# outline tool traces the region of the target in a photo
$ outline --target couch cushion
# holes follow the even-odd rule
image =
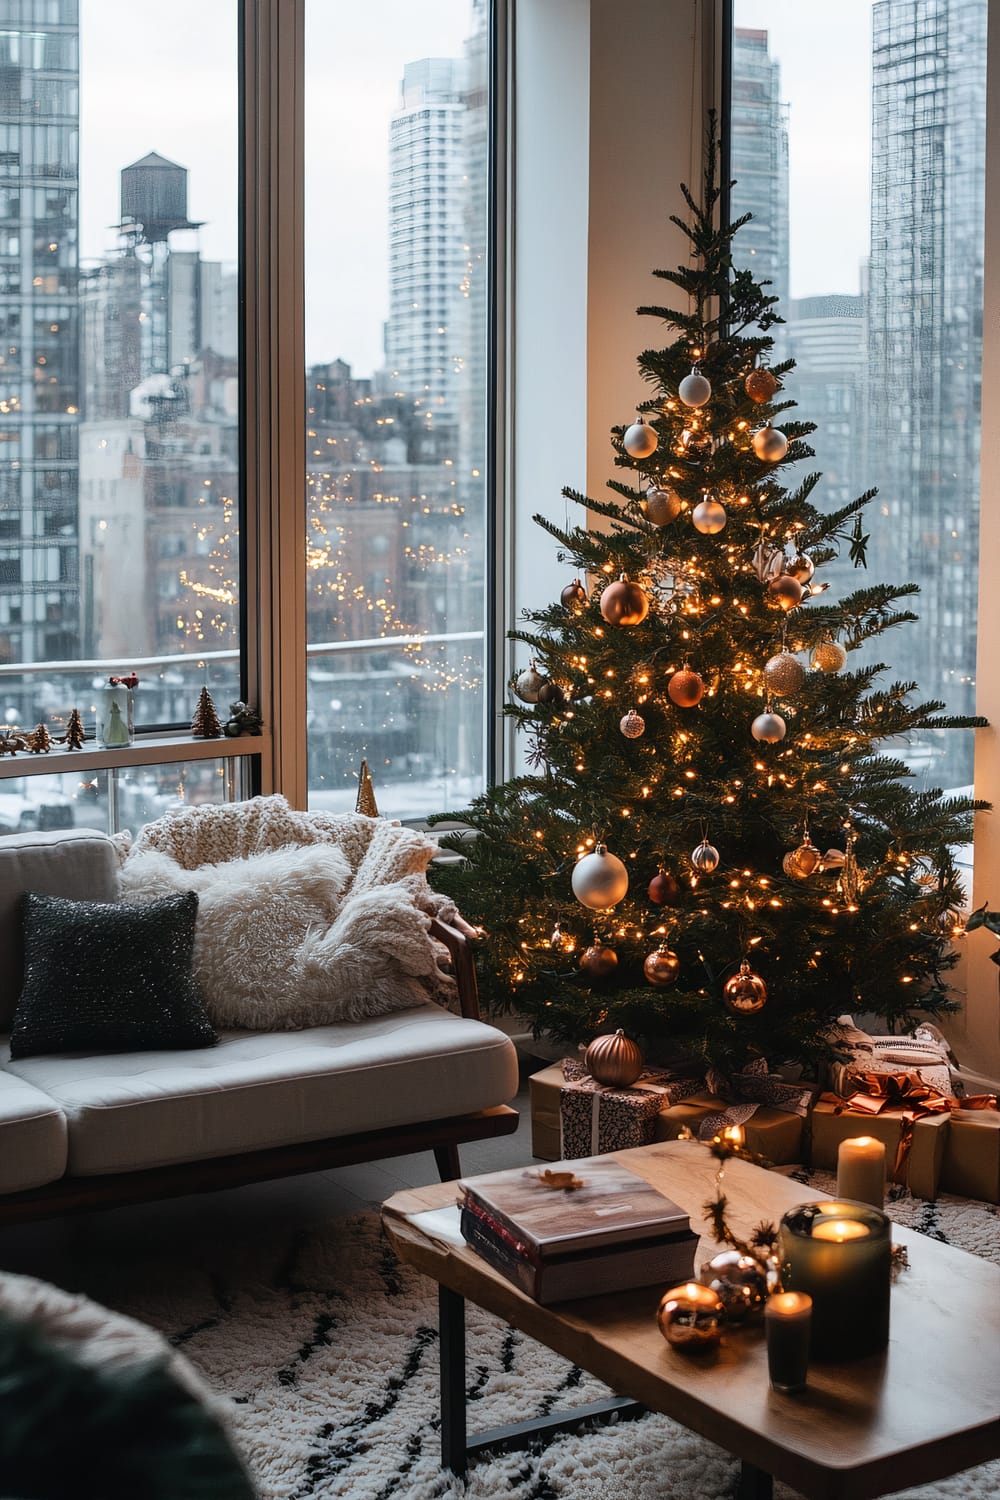
[[[63,1107],[69,1122],[69,1174],[90,1175],[159,1166],[463,1114],[506,1102],[517,1090],[517,1058],[511,1041],[495,1028],[428,1005],[365,1021],[279,1033],[224,1032],[216,1049],[198,1052],[136,1053],[103,1057],[42,1057],[8,1064],[11,1071],[42,1089]]]
[[[110,902],[120,899],[119,860],[114,844],[108,837],[88,829],[0,836],[0,1031],[8,1029],[23,982],[20,899],[25,890],[75,900]]]
[[[53,1099],[19,1077],[0,1070],[0,1128],[4,1146],[0,1154],[0,1193],[9,1193],[44,1185],[61,1178],[65,1173],[67,1161],[67,1125],[63,1111]]]

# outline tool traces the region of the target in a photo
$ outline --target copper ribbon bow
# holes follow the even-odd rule
[[[839,1113],[847,1108],[871,1115],[891,1111],[900,1113],[901,1128],[890,1180],[905,1184],[907,1159],[912,1145],[915,1124],[921,1116],[949,1112],[956,1103],[912,1073],[885,1074],[860,1071],[852,1075],[860,1090],[846,1100],[839,1100]]]

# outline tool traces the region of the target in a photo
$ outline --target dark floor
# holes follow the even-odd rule
[[[376,1206],[397,1191],[439,1180],[431,1152],[420,1153],[224,1191],[0,1230],[0,1269],[39,1277],[62,1286],[94,1295],[98,1284],[107,1289],[107,1266],[158,1253],[195,1238],[203,1244],[208,1236],[231,1241],[235,1235],[253,1237],[279,1220],[290,1226],[350,1214]],[[462,1173],[475,1174],[532,1161],[527,1083],[512,1104],[521,1113],[517,1134],[469,1144],[461,1148]],[[103,1275],[91,1277],[90,1268],[101,1266]]]

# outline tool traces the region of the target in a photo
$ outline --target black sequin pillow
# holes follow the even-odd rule
[[[192,958],[198,899],[193,891],[139,906],[74,901],[32,893],[23,895],[24,984],[11,1026],[10,1045],[11,1059],[66,1052],[100,1053],[197,1048],[212,1045],[217,1039],[192,978]]]

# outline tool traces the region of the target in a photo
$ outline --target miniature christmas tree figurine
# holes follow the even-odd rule
[[[363,815],[376,818],[380,816],[374,792],[373,784],[366,759],[362,759],[360,768],[358,792],[356,806],[356,812]]]
[[[972,799],[912,790],[907,766],[879,743],[917,730],[981,725],[984,720],[942,716],[940,703],[913,701],[913,683],[878,684],[885,667],[847,664],[856,649],[909,620],[914,586],[871,583],[830,603],[818,574],[842,549],[865,566],[861,515],[874,491],[828,514],[812,501],[820,476],[812,473],[785,488],[785,467],[812,456],[805,439],[815,427],[792,417],[793,362],[766,367],[777,300],[731,259],[731,241],[740,224],[718,225],[715,130],[711,130],[702,205],[686,190],[691,261],[656,275],[678,291],[679,307],[647,306],[638,311],[672,328],[666,347],[641,352],[637,364],[650,393],[636,414],[611,431],[615,462],[625,473],[604,502],[567,490],[586,518],[575,530],[534,518],[558,543],[568,574],[560,596],[511,634],[531,659],[512,675],[513,702],[505,711],[528,737],[530,773],[496,786],[455,816],[479,834],[443,838],[463,859],[433,866],[432,878],[485,933],[478,953],[481,991],[493,1009],[515,1009],[558,1041],[576,1043],[621,1026],[654,1061],[682,1048],[728,1073],[763,1055],[771,1063],[820,1060],[837,1016],[856,1009],[885,1017],[893,1030],[956,1007],[944,977],[956,959],[948,941],[964,896],[951,849],[971,839]]]
[[[82,749],[85,737],[85,732],[81,716],[77,708],[73,708],[68,719],[66,733],[64,738],[66,749]]]
[[[214,704],[207,687],[203,687],[201,691],[192,721],[191,730],[192,737],[199,738],[212,738],[221,737],[223,732]]]
[[[52,743],[50,735],[44,723],[40,722],[34,731],[29,732],[25,737],[27,748],[33,754],[48,753]]]

